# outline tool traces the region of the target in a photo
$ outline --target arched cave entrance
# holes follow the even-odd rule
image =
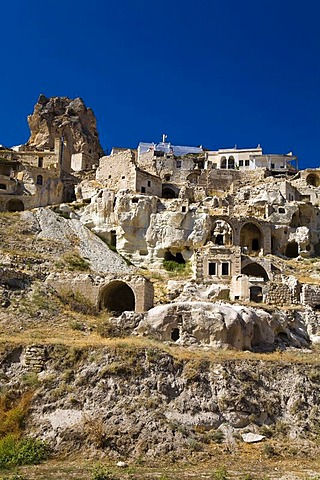
[[[250,263],[242,268],[241,273],[250,277],[255,277],[262,278],[266,281],[270,280],[269,279],[268,275],[265,269],[259,264],[255,262],[251,263]]]
[[[320,185],[320,180],[318,176],[319,175],[313,174],[309,174],[306,178],[306,183],[309,185],[317,187]]]
[[[6,208],[8,212],[15,212],[24,211],[24,205],[22,201],[18,199],[12,199],[8,201],[6,205]]]
[[[261,303],[263,298],[262,293],[262,287],[258,286],[251,286],[250,289],[250,301],[258,303]]]
[[[200,173],[199,173],[194,172],[189,175],[188,174],[187,181],[188,181],[193,184],[197,184],[198,182],[198,178],[199,180]]]
[[[259,252],[262,247],[263,239],[261,231],[255,224],[251,223],[247,223],[241,228],[240,237],[240,244],[243,249],[249,254],[255,253]]]
[[[295,242],[291,242],[287,244],[285,250],[285,256],[289,258],[297,258],[299,255],[299,248],[297,243]]]
[[[178,197],[178,192],[177,192],[171,187],[167,186],[163,186],[162,191],[162,198],[169,199],[179,198]]]
[[[125,283],[126,282],[116,280],[109,283],[104,289],[101,296],[100,305],[100,309],[106,309],[110,312],[119,315],[125,311],[135,311],[135,298],[134,293],[130,286]]]

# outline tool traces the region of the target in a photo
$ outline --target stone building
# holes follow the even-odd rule
[[[31,209],[37,207],[64,202],[64,190],[62,181],[60,164],[62,152],[61,143],[60,139],[56,139],[54,150],[42,150],[32,151],[24,146],[16,147],[13,149],[0,149],[0,211],[22,211],[26,209]]]
[[[148,195],[161,196],[162,181],[159,177],[141,169],[136,162],[136,153],[132,150],[129,149],[124,151],[120,151],[100,159],[100,163],[96,173],[96,179],[102,183],[105,188],[116,191],[121,190],[121,189]]]

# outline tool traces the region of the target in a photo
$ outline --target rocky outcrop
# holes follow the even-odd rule
[[[83,153],[97,162],[99,158],[103,155],[103,150],[100,143],[97,129],[95,116],[91,108],[87,108],[81,98],[71,99],[67,97],[54,97],[48,98],[41,94],[36,105],[35,105],[33,114],[28,116],[28,121],[31,133],[27,146],[33,149],[53,149],[55,145],[55,138],[63,138],[65,143],[64,148],[64,156],[70,161],[72,154],[79,153]]]
[[[197,302],[179,302],[155,307],[149,311],[136,329],[136,333],[140,335],[149,335],[160,340],[173,341],[181,345],[196,345],[209,346],[217,348],[234,348],[238,350],[269,350],[281,345],[299,347],[306,347],[310,344],[306,328],[300,318],[295,318],[283,312],[276,310],[272,314],[261,309],[221,303]]]
[[[127,273],[132,271],[123,258],[110,250],[108,246],[96,235],[82,225],[80,221],[75,218],[71,219],[67,219],[49,209],[39,208],[34,213],[24,212],[24,217],[29,219],[29,222],[34,224],[34,228],[37,232],[37,238],[48,239],[63,244],[67,247],[71,244],[77,247],[80,256],[88,261],[92,270],[96,272],[107,273],[113,272],[122,273]]]
[[[318,435],[319,404],[316,392],[319,388],[319,373],[315,364],[241,359],[214,361],[196,356],[192,359],[180,359],[151,346],[147,348],[133,348],[127,343],[114,348],[69,349],[60,345],[53,346],[47,345],[41,359],[41,367],[27,425],[27,432],[44,440],[57,452],[69,452],[84,451],[87,457],[94,453],[123,459],[160,456],[173,452],[180,457],[189,455],[195,443],[200,450],[216,436],[235,442],[245,433],[276,435],[280,432],[296,444],[302,436],[305,442]],[[24,359],[30,347],[16,348],[2,355],[0,362],[0,387],[17,391],[26,373],[30,370]]]

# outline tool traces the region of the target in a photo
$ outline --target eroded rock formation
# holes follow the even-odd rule
[[[97,163],[99,159],[103,154],[103,150],[100,143],[97,129],[95,116],[91,108],[87,108],[82,99],[80,98],[71,99],[67,97],[54,97],[48,98],[41,94],[34,108],[34,112],[28,116],[28,121],[31,133],[27,146],[33,149],[54,149],[55,139],[63,138],[64,144],[64,154],[69,163],[73,154],[82,153]]]

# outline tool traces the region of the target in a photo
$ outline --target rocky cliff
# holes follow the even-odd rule
[[[103,150],[100,143],[97,129],[95,116],[91,108],[87,108],[82,99],[80,98],[71,99],[67,97],[54,97],[48,98],[41,94],[32,114],[27,117],[31,135],[26,145],[34,149],[53,149],[55,139],[63,137],[65,141],[65,148],[69,157],[75,153],[83,153],[91,157],[97,162],[103,154]]]
[[[319,426],[319,376],[317,355],[313,354],[303,360],[303,355],[274,356],[269,358],[231,355],[227,356],[193,353],[183,354],[176,349],[164,348],[151,342],[141,343],[118,340],[108,346],[71,348],[65,345],[43,345],[7,347],[1,355],[1,389],[17,393],[26,388],[26,380],[32,373],[34,394],[27,429],[29,433],[47,441],[55,452],[83,451],[103,454],[113,458],[125,458],[154,457],[174,454],[176,458],[187,458],[193,451],[208,452],[215,443],[223,443],[236,452],[246,433],[262,434],[266,442],[271,441],[278,449],[285,441],[316,454]]]

